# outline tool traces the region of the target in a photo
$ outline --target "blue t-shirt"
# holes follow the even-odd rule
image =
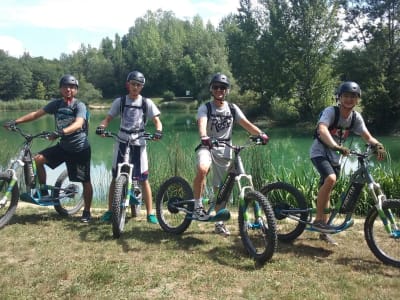
[[[49,102],[43,109],[47,114],[52,114],[55,116],[56,130],[60,130],[65,128],[74,122],[77,117],[82,117],[85,121],[87,117],[87,110],[85,104],[79,100],[75,99],[68,105],[63,99],[59,99]],[[79,152],[89,147],[89,142],[85,130],[81,129],[71,134],[62,136],[59,142],[60,146],[65,150],[69,152]]]

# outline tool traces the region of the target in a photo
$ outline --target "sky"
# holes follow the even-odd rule
[[[239,0],[176,0],[172,1],[164,0],[70,0],[0,0],[0,48],[12,56],[19,58],[26,52],[32,57],[37,57],[41,56],[48,59],[59,59],[62,53],[71,54],[79,49],[81,45],[90,46],[98,49],[102,39],[108,37],[113,41],[116,33],[122,36],[128,33],[129,28],[133,26],[136,19],[145,15],[148,10],[153,11],[160,9],[173,12],[177,18],[184,20],[191,20],[195,15],[199,15],[205,23],[209,21],[217,27],[221,19],[231,13],[236,13],[239,6]]]

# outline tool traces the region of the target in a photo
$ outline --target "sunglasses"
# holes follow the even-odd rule
[[[144,85],[135,81],[129,81],[129,84],[134,87],[141,87]]]
[[[219,90],[223,91],[227,90],[227,87],[225,86],[221,86],[216,85],[212,86],[212,89],[215,90]]]

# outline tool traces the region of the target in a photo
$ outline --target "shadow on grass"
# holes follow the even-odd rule
[[[7,226],[10,226],[14,224],[27,225],[36,225],[40,224],[45,221],[62,221],[66,219],[71,219],[70,217],[66,217],[60,216],[57,212],[49,210],[42,210],[42,211],[35,209],[24,209],[22,214],[19,214],[18,210],[17,208],[16,212],[11,218]]]
[[[324,258],[328,257],[334,253],[334,251],[330,249],[327,249],[323,247],[310,245],[302,242],[298,242],[298,241],[290,243],[291,242],[285,242],[279,241],[278,244],[278,250],[277,252],[286,254],[288,253],[292,253],[296,255],[297,256],[309,257]]]

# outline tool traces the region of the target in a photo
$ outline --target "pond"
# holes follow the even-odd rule
[[[194,149],[199,141],[195,117],[197,112],[191,111],[163,110],[161,117],[164,129],[164,135],[162,140],[158,142],[150,142],[148,146],[150,165],[150,182],[155,186],[170,176],[177,174],[185,177],[190,183],[193,178],[195,163]],[[270,143],[265,147],[258,147],[258,152],[262,159],[266,158],[271,162],[272,172],[283,168],[290,172],[297,172],[301,169],[313,169],[309,157],[309,148],[312,142],[312,133],[304,131],[300,128],[292,128],[262,128],[270,137]],[[114,140],[109,138],[102,138],[95,135],[95,129],[107,112],[92,110],[89,131],[89,137],[92,147],[92,179],[95,192],[94,199],[105,201],[109,183],[111,179],[110,173]],[[1,128],[0,141],[2,148],[0,155],[0,165],[3,169],[8,161],[15,153],[17,146],[21,144],[22,140],[20,136]],[[400,164],[400,148],[399,137],[383,136],[376,137],[382,142],[390,154],[390,160],[384,161],[384,165],[397,168]],[[51,116],[46,116],[36,121],[20,125],[25,130],[32,133],[47,130],[52,130],[55,122]],[[240,126],[235,128],[233,138],[234,143],[243,143],[248,135]],[[0,123],[20,116],[26,112],[0,112]],[[52,144],[47,141],[39,141],[33,144],[33,151],[38,151]],[[48,183],[52,184],[61,169],[49,171]],[[352,139],[352,145],[362,148],[363,140],[357,136]],[[119,124],[119,119],[114,119],[108,129],[117,132]],[[345,165],[346,172],[352,169],[356,162],[348,161]],[[255,152],[245,151],[243,157],[246,167],[246,158],[251,157]],[[147,128],[149,132],[154,132],[154,126],[150,121]],[[251,169],[246,170],[251,173]]]

